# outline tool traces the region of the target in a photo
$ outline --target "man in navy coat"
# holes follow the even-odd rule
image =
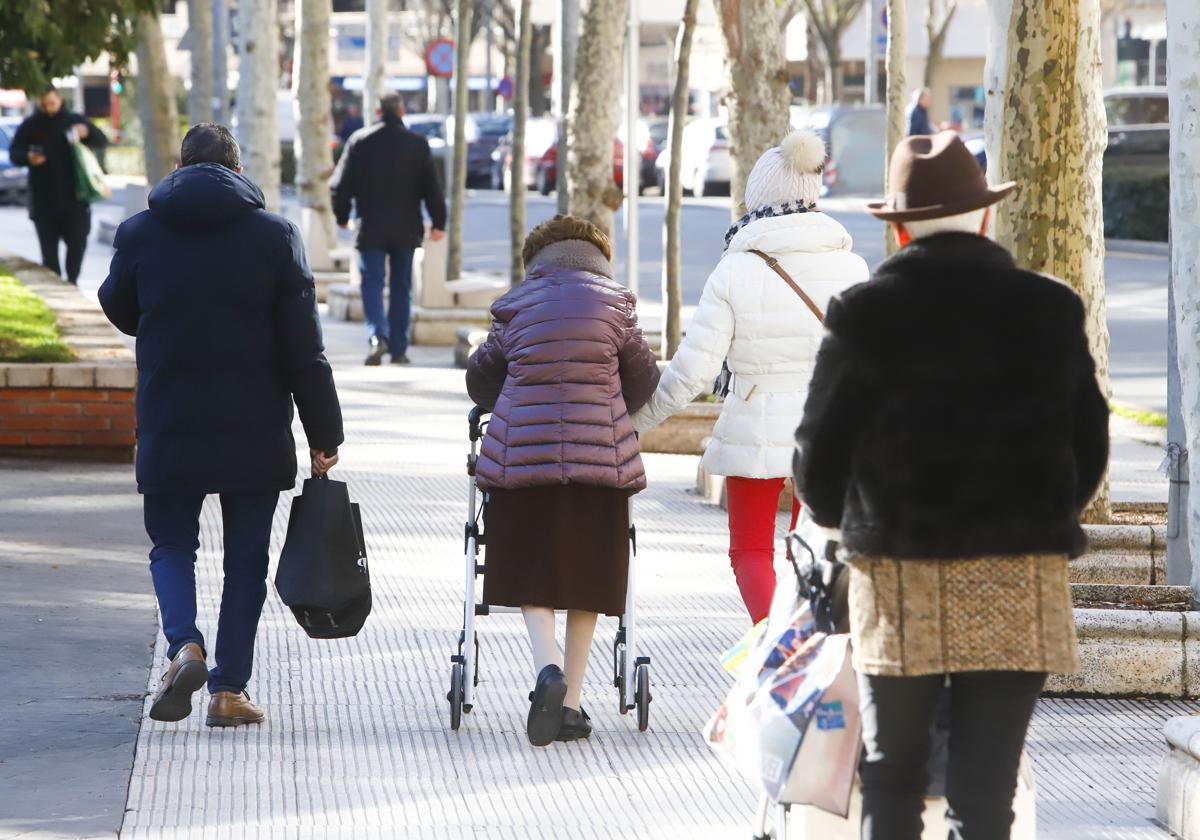
[[[280,492],[294,487],[297,470],[296,446],[291,429],[295,401],[310,449],[313,474],[324,475],[335,463],[343,435],[341,411],[317,313],[314,283],[297,226],[266,210],[262,191],[241,173],[239,148],[229,131],[220,125],[193,126],[182,143],[181,165],[150,192],[149,208],[125,221],[117,230],[110,272],[98,295],[112,324],[137,339],[137,487],[144,496],[145,527],[152,542],[150,565],[171,661],[149,710],[153,720],[177,721],[191,714],[191,695],[207,682],[211,695],[207,725],[230,726],[262,721],[263,714],[244,691],[251,675],[255,635],[265,595],[271,525]],[[213,669],[208,672],[206,643],[196,624],[195,565],[201,507],[208,494],[219,494],[224,534],[224,582]]]

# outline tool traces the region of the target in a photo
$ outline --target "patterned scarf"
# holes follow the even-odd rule
[[[736,234],[742,229],[754,221],[764,218],[783,216],[800,213],[818,212],[815,202],[806,206],[801,200],[784,202],[774,205],[763,206],[747,213],[731,226],[725,236],[725,249],[727,250]]]

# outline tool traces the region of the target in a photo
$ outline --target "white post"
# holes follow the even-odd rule
[[[1168,98],[1170,102],[1170,274],[1177,334],[1177,368],[1180,380],[1180,406],[1185,435],[1182,455],[1186,459],[1191,484],[1200,482],[1200,458],[1187,457],[1189,452],[1200,452],[1200,320],[1196,317],[1200,309],[1200,193],[1195,189],[1200,180],[1200,69],[1195,47],[1200,31],[1200,5],[1193,0],[1169,0],[1167,7]],[[1191,557],[1200,556],[1200,493],[1188,494],[1186,526],[1178,530],[1188,535]],[[1198,588],[1197,567],[1193,561],[1190,576],[1194,599]]]
[[[639,47],[639,0],[630,0],[628,6],[626,92],[626,134],[624,141],[625,232],[626,237],[627,283],[630,290],[636,294],[639,288],[638,271],[639,255],[638,250],[638,187],[640,179],[640,156],[637,147],[637,126],[640,112]]]
[[[364,76],[362,114],[364,126],[369,126],[376,121],[375,112],[384,89],[388,43],[388,31],[389,21],[387,0],[366,0],[366,58]]]
[[[558,213],[565,214],[569,212],[569,186],[567,178],[568,137],[567,122],[570,111],[570,97],[574,76],[580,21],[580,0],[560,0],[557,9],[557,22],[558,49],[554,51],[555,86],[558,93],[557,114],[560,120],[560,128],[557,147],[557,179],[556,196]]]
[[[864,79],[865,86],[864,93],[864,104],[871,105],[876,104],[878,84],[878,22],[880,18],[879,0],[868,0],[864,7],[867,43],[865,56],[866,63]]]

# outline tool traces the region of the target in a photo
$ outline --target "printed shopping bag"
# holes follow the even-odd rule
[[[293,498],[286,537],[275,580],[276,588],[281,598],[310,637],[326,639],[355,636],[363,626],[372,606],[370,582],[359,506],[350,500],[346,483],[325,478],[311,478],[304,481],[302,494]]]
[[[808,599],[792,595],[794,610],[783,628],[771,618],[759,646],[747,656],[737,682],[704,731],[705,739],[722,757],[776,801],[809,803],[845,815],[857,766],[860,736],[858,703],[847,634],[828,636],[817,631]],[[783,604],[775,603],[773,613]]]
[[[72,142],[71,145],[76,177],[76,197],[81,201],[91,203],[111,197],[111,191],[104,178],[104,173],[94,153],[86,146],[79,142]]]
[[[851,795],[861,754],[861,721],[857,683],[851,660],[849,635],[839,635],[826,638],[823,648],[831,668],[841,656],[841,665],[832,683],[819,697],[802,734],[798,750],[794,754],[783,785],[766,791],[778,801],[793,804],[812,805],[824,811],[842,816],[848,813]],[[805,725],[799,709],[789,717],[798,728]],[[787,751],[780,756],[779,770],[787,766]]]

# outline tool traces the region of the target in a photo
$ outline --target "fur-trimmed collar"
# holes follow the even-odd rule
[[[566,240],[549,244],[538,251],[527,267],[527,276],[543,273],[550,268],[569,268],[580,269],[612,279],[614,275],[613,265],[596,246],[584,240]]]

